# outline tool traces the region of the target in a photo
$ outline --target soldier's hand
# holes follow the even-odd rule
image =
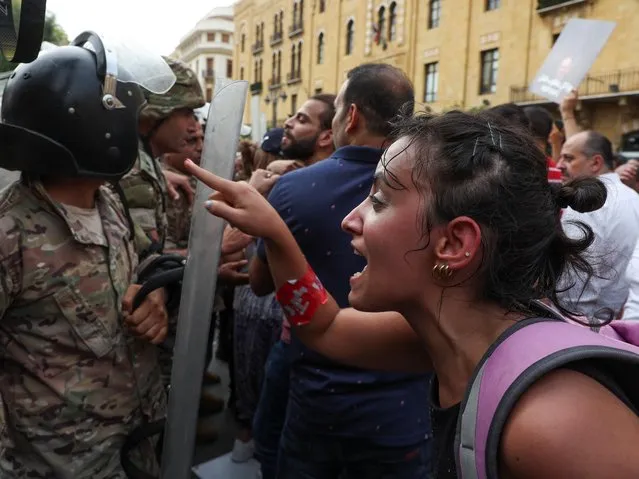
[[[249,263],[247,260],[241,260],[239,261],[228,262],[221,265],[218,269],[218,278],[228,285],[238,286],[241,285],[245,285],[249,283],[249,274],[238,271]]]
[[[222,255],[229,255],[240,251],[247,247],[253,240],[252,236],[246,234],[240,230],[227,225],[223,233],[222,248]]]
[[[168,330],[168,315],[165,304],[166,302],[166,291],[162,288],[158,289],[148,294],[140,306],[134,311],[132,311],[133,300],[142,285],[131,285],[126,292],[122,302],[122,307],[125,323],[132,333],[139,337],[147,340],[153,344],[160,344],[165,340]]]
[[[167,184],[167,189],[170,196],[173,200],[178,200],[180,197],[179,189],[186,195],[189,206],[193,203],[195,194],[188,177],[184,175],[170,171],[164,171]]]
[[[266,196],[270,191],[281,175],[279,175],[263,169],[256,169],[253,173],[248,183],[255,188],[259,192],[263,195]]]

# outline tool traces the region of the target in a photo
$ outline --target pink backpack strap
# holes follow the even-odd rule
[[[554,319],[543,318],[523,321],[508,329],[490,349],[479,364],[461,405],[457,428],[456,444],[458,476],[463,479],[493,479],[498,477],[498,455],[501,433],[512,409],[521,395],[544,374],[573,362],[585,359],[617,359],[638,367],[631,371],[639,371],[639,348],[612,337],[621,337],[616,331],[599,334],[586,327]],[[639,322],[636,328],[631,328],[635,335],[639,329]]]

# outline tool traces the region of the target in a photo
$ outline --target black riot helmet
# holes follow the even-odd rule
[[[158,55],[133,53],[114,42],[110,44],[91,31],[77,36],[70,46],[55,48],[42,53],[34,62],[18,66],[7,83],[2,100],[0,131],[0,167],[37,175],[95,178],[114,181],[119,179],[131,169],[137,157],[138,139],[138,114],[146,99],[141,87],[162,92],[167,91],[176,79],[166,62]]]

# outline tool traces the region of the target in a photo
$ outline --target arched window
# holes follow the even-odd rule
[[[279,18],[278,14],[275,14],[273,20],[273,28],[274,34],[278,34]]]
[[[291,68],[290,70],[292,79],[295,76],[296,68],[297,53],[296,52],[296,45],[294,44],[292,45],[291,54]]]
[[[305,0],[300,0],[299,5],[299,12],[298,25],[302,25],[303,19],[304,1]]]
[[[354,45],[354,20],[348,20],[346,31],[346,51],[345,49],[346,56],[352,54]]]
[[[297,2],[295,2],[293,8],[293,24],[294,26],[297,25],[298,21],[298,7]]]
[[[244,67],[241,67],[240,70],[240,80],[244,80]]]
[[[324,60],[324,32],[320,33],[318,37],[317,50],[317,64],[323,64]]]
[[[378,11],[378,22],[377,26],[378,30],[378,38],[382,38],[385,34],[386,20],[385,15],[386,11],[384,6],[381,6]]]
[[[396,40],[396,12],[397,4],[394,2],[392,2],[389,7],[389,14],[388,37],[388,42]]]
[[[302,53],[302,49],[303,45],[301,41],[300,41],[298,45],[297,58],[297,73],[296,77],[299,78],[301,77],[301,73]]]
[[[255,35],[255,39],[256,43],[259,43],[260,39],[260,28],[259,24],[257,25],[256,26]]]
[[[264,22],[261,22],[260,33],[260,40],[263,45],[264,37]]]
[[[256,82],[256,83],[260,81],[259,70],[259,65],[258,60],[255,60],[254,67],[254,82]]]
[[[319,13],[323,13],[325,10],[325,0],[319,0]]]
[[[245,33],[242,33],[241,36],[241,52],[244,53],[245,49],[245,41],[246,37]]]
[[[283,32],[283,20],[284,12],[282,11],[280,11],[279,16],[279,31],[281,35]]]
[[[258,72],[259,72],[258,77],[258,81],[261,82],[262,82],[262,75],[263,65],[263,61],[260,57],[259,63],[259,67]]]

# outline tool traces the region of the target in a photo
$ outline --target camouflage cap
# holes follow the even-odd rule
[[[141,117],[151,118],[159,120],[168,116],[174,111],[180,109],[195,109],[205,105],[205,99],[200,85],[196,75],[188,66],[181,62],[164,56],[165,61],[169,64],[176,77],[176,81],[174,85],[167,93],[159,95],[146,91],[147,103],[140,114]]]

